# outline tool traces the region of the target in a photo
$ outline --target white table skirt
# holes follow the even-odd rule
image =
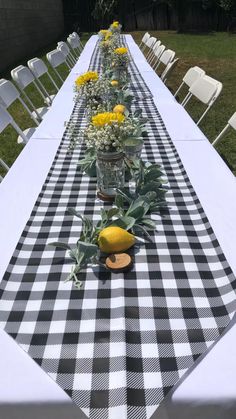
[[[236,187],[235,178],[199,129],[152,70],[141,73],[153,93],[161,115],[182,160],[191,182],[194,187],[232,269],[236,275],[236,259],[235,255],[236,241]],[[44,121],[36,131],[35,135],[23,150],[0,186],[0,229],[1,233],[0,250],[0,279],[3,274],[29,216],[53,160],[64,130],[64,121],[68,120],[73,106],[73,93],[71,89],[77,74],[87,70],[91,56],[97,37],[93,35],[88,42],[79,60],[59,92],[52,107]],[[235,419],[236,388],[235,384],[236,368],[235,344],[236,326],[231,324],[231,328],[184,380],[172,391],[159,411],[153,415],[153,419],[198,419]],[[37,419],[43,417],[47,419],[61,418],[80,419],[85,417],[78,407],[74,406],[71,400],[57,384],[8,336],[0,329],[0,418],[7,419]],[[145,62],[131,36],[127,36],[127,41],[137,64],[140,69],[145,68]]]

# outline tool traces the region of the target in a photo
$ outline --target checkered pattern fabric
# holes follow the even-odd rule
[[[78,291],[71,282],[63,283],[71,268],[71,261],[63,250],[51,248],[47,244],[53,241],[67,241],[72,245],[78,240],[82,222],[68,214],[67,207],[73,207],[95,221],[99,219],[99,210],[104,205],[96,197],[96,179],[81,174],[77,169],[77,161],[85,154],[83,145],[71,154],[67,152],[68,140],[66,132],[28,222],[23,232],[1,284],[0,324],[41,367],[63,388],[88,417],[95,419],[150,419],[165,396],[194,362],[219,336],[231,319],[236,308],[235,299],[235,279],[222,251],[175,148],[151,98],[144,95],[143,99],[135,100],[134,107],[140,106],[149,120],[143,158],[162,165],[168,184],[167,202],[169,207],[159,216],[155,216],[158,231],[151,233],[153,240],[133,249],[134,267],[130,272],[113,274],[100,266],[90,267],[80,275],[85,287]],[[130,84],[141,94],[148,90],[137,70]],[[78,103],[74,108],[72,119],[80,126],[84,121],[84,107]],[[96,48],[90,67],[96,69],[99,65],[99,54]]]

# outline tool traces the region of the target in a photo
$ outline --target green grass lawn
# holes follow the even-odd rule
[[[200,127],[211,143],[228,121],[229,117],[236,111],[236,36],[223,33],[215,33],[207,35],[189,35],[166,31],[151,32],[151,34],[157,37],[166,47],[176,51],[176,55],[180,60],[177,67],[167,82],[167,86],[174,92],[180,84],[185,73],[192,66],[197,65],[203,68],[207,74],[217,79],[223,83],[223,89],[220,96],[201,124]],[[16,143],[17,135],[9,126],[0,136],[0,158],[4,159],[8,165],[11,165],[21,151],[23,146]],[[216,148],[227,164],[236,175],[236,133],[232,129]],[[19,103],[15,103],[10,109],[11,114],[19,125],[24,129],[34,125],[28,115]],[[193,99],[186,109],[190,112],[191,116],[196,120],[203,108]],[[43,105],[43,101],[36,95],[34,89],[29,89],[30,96],[38,107]],[[56,47],[56,43],[33,55],[40,57],[46,61],[45,54]],[[144,33],[144,32],[133,32],[132,34],[138,45]],[[54,93],[54,89],[45,77],[50,92]],[[10,73],[0,75],[4,78],[10,78]],[[183,90],[180,96],[180,101],[187,92]],[[89,37],[87,33],[83,38],[84,43]],[[17,64],[26,64],[26,59]],[[62,73],[66,74],[66,69],[62,67]]]

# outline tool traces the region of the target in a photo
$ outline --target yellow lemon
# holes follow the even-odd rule
[[[134,245],[135,241],[135,236],[131,234],[125,230],[119,227],[113,226],[109,226],[111,227],[107,227],[100,232],[98,239],[98,244],[101,251],[105,253],[111,253],[122,252],[128,249]]]
[[[120,104],[116,105],[113,109],[113,112],[118,113],[122,113],[122,114],[124,113],[126,108],[125,107],[124,105]]]
[[[115,86],[119,86],[117,85],[119,84],[117,80],[112,80],[111,83],[111,85],[115,87]]]

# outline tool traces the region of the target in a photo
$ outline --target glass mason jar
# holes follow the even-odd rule
[[[127,138],[124,142],[124,149],[127,159],[132,161],[135,160],[140,159],[143,146],[143,140],[139,138]]]
[[[128,81],[128,74],[129,76],[128,69],[124,66],[119,66],[114,69],[113,74],[114,78],[119,81],[120,84],[126,84]]]
[[[97,154],[96,169],[97,167],[97,183],[98,191],[99,195],[103,197],[104,200],[110,200],[115,198],[116,193],[116,189],[124,187],[125,179],[125,171],[124,156],[123,152],[118,151],[114,152],[103,152],[99,151]]]

